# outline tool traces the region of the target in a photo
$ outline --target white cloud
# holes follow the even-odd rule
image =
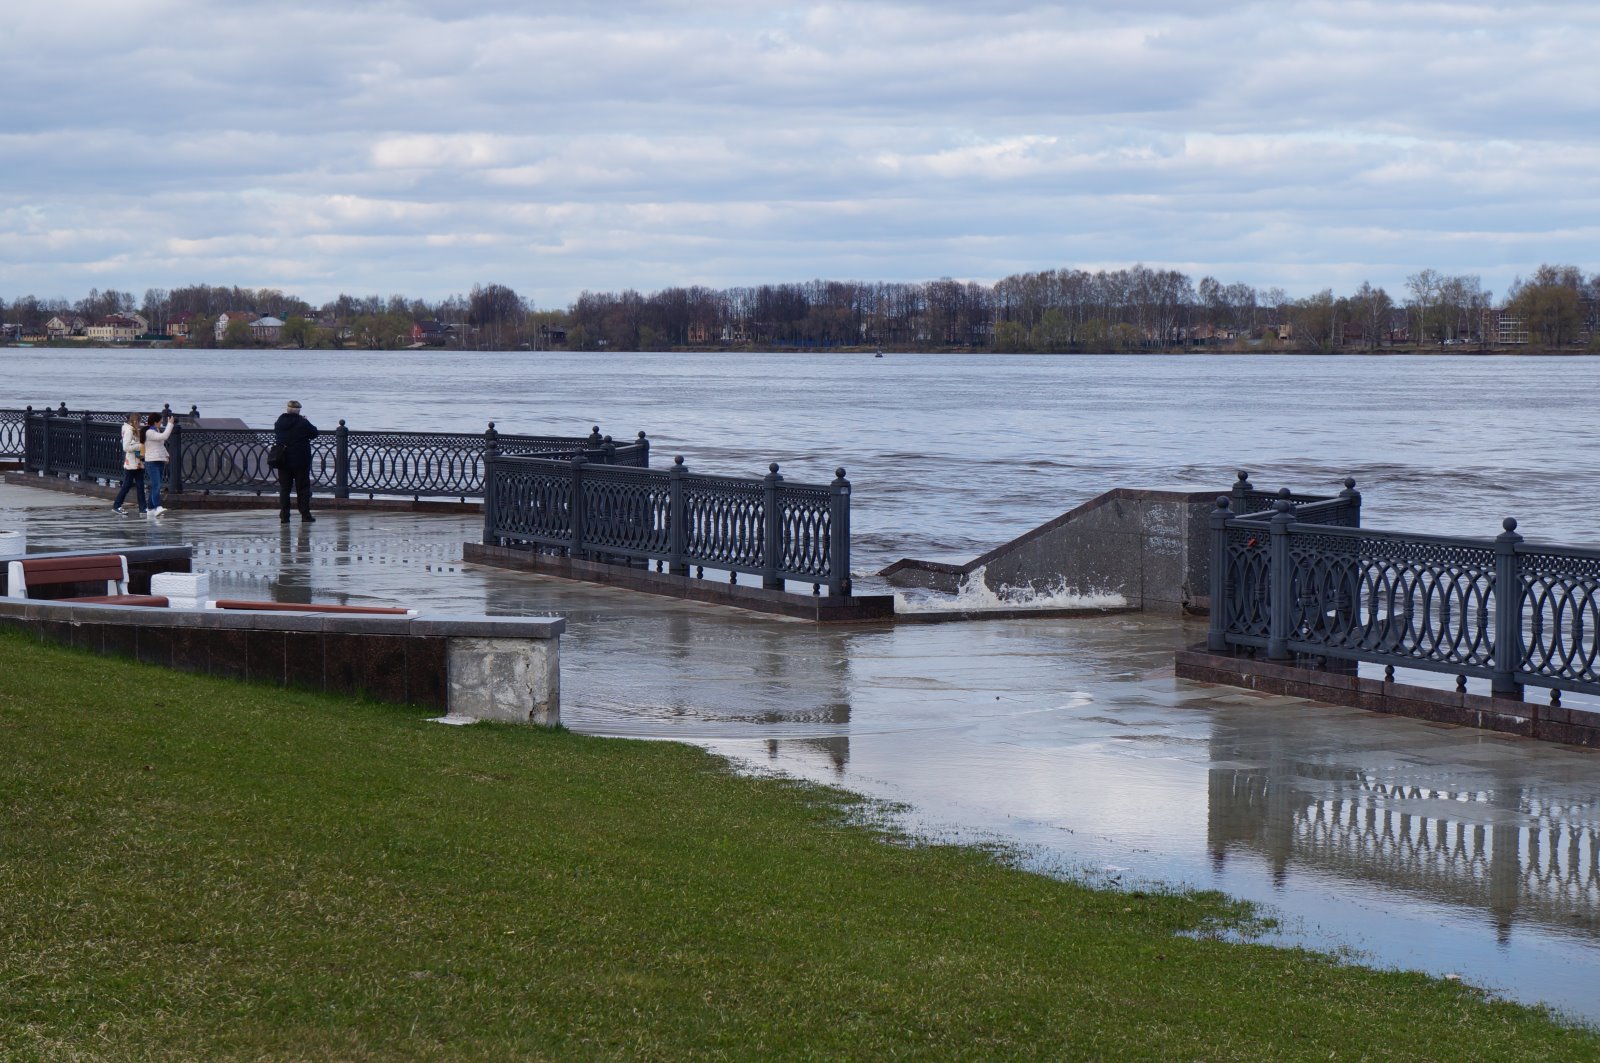
[[[71,1],[12,14],[10,39],[49,41],[63,24],[92,25],[67,65],[51,47],[12,48],[0,73],[0,295],[207,282],[276,285],[316,299],[355,289],[437,296],[494,278],[558,303],[584,288],[741,283],[823,276],[911,279],[1140,261],[1301,291],[1366,278],[1391,285],[1422,266],[1481,273],[1498,288],[1544,259],[1593,267],[1594,170],[1600,161],[1600,74],[1582,60],[1600,41],[1600,11],[1587,5],[1375,2],[1038,4],[622,2],[544,8],[501,0],[233,5],[192,0]]]

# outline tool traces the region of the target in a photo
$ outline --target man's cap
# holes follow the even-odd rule
[[[296,400],[289,400],[287,404],[287,409],[296,411],[301,409],[301,403]]]

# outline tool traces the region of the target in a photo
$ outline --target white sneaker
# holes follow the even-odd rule
[[[167,511],[165,506],[158,506],[150,511],[150,516],[157,517],[162,515]]]

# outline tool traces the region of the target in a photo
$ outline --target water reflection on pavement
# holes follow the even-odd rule
[[[564,616],[563,721],[582,733],[691,741],[755,767],[765,766],[906,804],[911,825],[942,839],[1007,842],[1030,866],[1121,883],[1158,881],[1212,888],[1272,905],[1283,923],[1276,940],[1347,950],[1367,962],[1462,975],[1465,980],[1600,1022],[1600,758],[1587,751],[1175,680],[1170,672],[1172,648],[1201,637],[1202,628],[1169,617],[1136,615],[1081,621],[1033,620],[823,629],[799,622],[461,564],[461,543],[479,532],[474,517],[323,513],[314,527],[279,526],[274,513],[171,513],[157,522],[111,516],[107,503],[0,485],[0,530],[25,530],[34,549],[190,543],[199,569],[212,573],[214,594],[289,601],[404,602],[432,611]]]

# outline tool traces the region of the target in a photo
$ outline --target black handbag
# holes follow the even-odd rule
[[[285,451],[284,445],[280,443],[275,443],[269,447],[266,456],[266,463],[269,468],[273,469],[277,469],[281,467]]]

